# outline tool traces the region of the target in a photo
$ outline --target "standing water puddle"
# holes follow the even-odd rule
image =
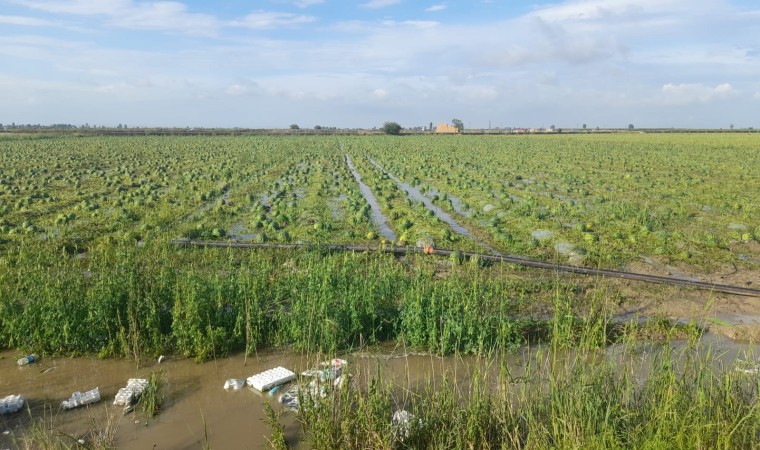
[[[442,209],[435,205],[416,188],[406,183],[402,182],[399,178],[388,172],[374,160],[370,158],[367,158],[370,162],[384,173],[401,187],[407,194],[412,199],[422,202],[426,208],[430,210],[442,221],[449,225],[453,231],[461,235],[469,238],[473,238],[472,234],[458,223]]]
[[[387,171],[375,161],[367,156],[367,158],[370,162],[389,177],[393,181],[398,184],[400,188],[406,192],[409,198],[422,202],[425,207],[432,212],[442,221],[450,226],[452,230],[458,234],[471,239],[477,242],[484,247],[491,253],[495,255],[500,255],[500,253],[492,247],[485,243],[476,240],[470,232],[459,224],[449,215],[439,207],[435,205],[415,187],[403,182],[398,178]]]
[[[272,396],[245,388],[229,393],[222,388],[226,379],[243,378],[280,365],[297,373],[315,365],[315,358],[287,351],[268,351],[249,358],[246,365],[244,355],[235,355],[200,364],[184,359],[170,358],[160,365],[155,363],[138,369],[133,361],[86,358],[43,358],[39,362],[18,368],[16,364],[17,351],[0,352],[0,395],[21,394],[27,399],[29,410],[0,417],[0,448],[13,448],[13,437],[23,438],[31,419],[45,419],[46,426],[78,439],[90,430],[105,428],[109,418],[116,424],[115,445],[121,449],[150,449],[202,448],[207,438],[211,448],[260,448],[272,432],[264,422],[263,406],[267,401],[277,410],[282,410],[277,401],[279,394]],[[486,358],[459,355],[443,357],[417,354],[399,354],[399,348],[389,343],[369,351],[341,356],[349,361],[348,370],[353,376],[352,386],[365,390],[369,379],[381,374],[384,381],[395,386],[390,408],[403,408],[416,394],[427,395],[430,387],[441,386],[445,378],[464,393],[475,379],[487,380],[492,389],[498,389],[498,375],[506,366],[513,383],[544,382],[542,368],[520,382],[530,361],[541,359],[540,366],[549,355],[546,350],[524,347],[519,352]],[[163,409],[156,418],[146,419],[140,412],[122,415],[121,408],[112,406],[114,396],[130,377],[146,377],[158,368],[165,372],[167,396]],[[616,366],[629,367],[638,380],[645,381],[660,348],[669,346],[677,353],[689,344],[685,341],[674,341],[670,344],[643,341],[634,348],[624,344],[617,344],[582,357],[591,365],[606,359]],[[707,334],[699,344],[702,349],[712,348],[717,357],[713,362],[717,370],[732,370],[738,359],[755,361],[750,347],[716,335]],[[98,386],[103,399],[98,403],[70,411],[59,410],[58,405],[74,391],[85,391]],[[300,423],[294,413],[288,412],[279,416],[288,443],[297,447],[302,437]],[[573,360],[571,350],[559,356]]]
[[[360,175],[353,165],[349,156],[345,155],[347,165],[359,185],[361,194],[370,206],[371,218],[377,227],[381,235],[382,235],[391,242],[395,242],[397,238],[395,234],[390,228],[387,222],[387,218],[382,213],[378,202],[368,186],[363,183]]]
[[[0,448],[15,448],[12,438],[22,439],[30,422],[30,414],[35,420],[44,418],[46,426],[78,439],[93,429],[103,430],[110,421],[115,428],[115,446],[120,449],[169,449],[202,448],[205,426],[208,430],[208,440],[212,448],[261,448],[270,431],[264,421],[263,406],[266,401],[276,402],[274,398],[247,389],[229,393],[222,388],[228,378],[244,378],[279,365],[301,370],[307,368],[306,358],[297,354],[275,353],[259,353],[258,358],[249,357],[246,366],[242,354],[201,364],[185,359],[170,358],[159,365],[154,362],[138,369],[134,360],[100,360],[93,358],[42,358],[39,362],[21,367],[16,366],[17,353],[13,351],[0,352],[0,397],[12,394],[22,394],[26,400],[23,411],[10,415],[0,415]],[[155,418],[146,419],[138,407],[134,413],[123,415],[121,407],[112,406],[116,392],[127,384],[128,378],[147,378],[151,371],[164,370],[166,382],[166,400],[162,410]],[[59,409],[62,400],[69,398],[74,391],[85,391],[99,387],[101,402],[68,411]],[[286,415],[281,418],[289,442],[298,442],[299,427],[294,415]]]

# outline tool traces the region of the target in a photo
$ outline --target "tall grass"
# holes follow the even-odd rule
[[[488,362],[474,366],[502,368],[498,370],[475,370],[467,384],[460,384],[454,373],[438,372],[422,389],[385,382],[382,373],[374,376],[367,387],[357,386],[334,393],[316,404],[306,403],[301,413],[309,447],[317,449],[339,448],[492,449],[706,449],[756,449],[760,430],[760,408],[757,401],[760,381],[757,377],[725,368],[710,349],[698,343],[676,350],[669,343],[656,347],[644,364],[632,345],[620,355],[592,350],[566,350],[556,343],[550,343],[526,357],[522,374],[511,373],[498,355],[486,358]],[[414,415],[407,432],[399,433],[391,424],[392,413],[401,407]]]
[[[517,346],[547,332],[535,319],[530,301],[550,305],[554,283],[511,275],[505,266],[481,268],[433,258],[410,258],[402,262],[383,254],[261,250],[249,252],[217,249],[175,249],[162,240],[138,248],[130,241],[91,247],[86,253],[71,255],[59,253],[56,241],[40,242],[32,239],[0,256],[0,346],[52,354],[96,354],[102,357],[137,357],[174,353],[202,361],[241,350],[251,353],[260,348],[286,346],[315,352],[348,349],[402,337],[411,345],[443,354],[454,352],[478,353]],[[571,286],[561,292],[570,301],[584,295]]]

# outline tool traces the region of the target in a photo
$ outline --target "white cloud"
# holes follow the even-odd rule
[[[18,3],[27,7],[50,13],[58,13],[80,15],[115,15],[135,7],[133,0],[51,0],[47,1],[29,0],[19,0]]]
[[[324,0],[299,0],[294,2],[295,5],[302,8],[306,8],[315,5],[322,4],[326,1]]]
[[[311,23],[317,21],[316,17],[313,16],[279,12],[268,12],[262,11],[247,15],[241,20],[235,21],[230,24],[241,27],[256,29],[268,29],[284,27],[289,27]]]
[[[12,25],[19,26],[54,26],[55,23],[42,19],[32,17],[0,15],[0,24]]]
[[[447,5],[443,4],[434,4],[424,10],[427,12],[434,12],[441,11],[447,9]]]
[[[664,100],[667,104],[684,105],[699,103],[707,103],[716,100],[723,100],[737,95],[738,91],[729,83],[723,83],[713,87],[699,83],[686,83],[676,84],[668,83],[663,86],[661,90],[664,96]]]
[[[372,95],[373,98],[381,100],[386,98],[387,96],[388,98],[388,93],[386,90],[378,88],[378,89],[373,90]]]
[[[180,31],[192,34],[212,34],[219,25],[218,20],[213,16],[207,14],[191,13],[185,4],[173,1],[163,1],[137,2],[133,0],[49,0],[45,1],[35,0],[18,0],[17,3],[30,8],[53,14],[63,14],[87,16],[105,16],[109,18],[107,24],[122,28],[150,30]]]
[[[228,85],[224,90],[224,93],[231,96],[243,96],[261,93],[261,89],[260,85],[256,82],[251,80],[245,80],[239,82]]]
[[[436,21],[431,21],[413,20],[403,21],[385,20],[381,22],[383,26],[390,27],[405,27],[419,29],[428,29],[437,27],[440,23]]]
[[[401,0],[371,0],[361,5],[362,7],[370,9],[378,9],[388,7],[397,4],[401,2]]]
[[[0,28],[4,25],[36,26],[0,36],[0,57],[3,75],[15,77],[4,85],[0,76],[1,121],[43,121],[46,116],[77,114],[75,121],[93,121],[100,112],[119,111],[119,121],[200,125],[272,125],[318,121],[336,125],[371,126],[388,117],[405,123],[461,117],[475,126],[489,123],[572,126],[578,121],[601,126],[666,126],[682,124],[700,126],[730,120],[738,125],[760,101],[756,74],[760,68],[760,51],[752,46],[755,23],[726,0],[560,0],[517,17],[486,17],[476,21],[470,15],[463,21],[406,20],[379,9],[350,16],[320,16],[321,8],[298,10],[325,2],[321,0],[273,0],[269,3],[289,6],[294,13],[248,10],[233,18],[197,13],[185,1],[123,0],[0,0],[0,4],[26,5],[36,11],[0,15]],[[419,10],[440,11],[448,0],[430,0],[416,3],[406,2],[420,17],[437,18]],[[174,32],[170,37],[134,32],[126,39],[113,27]],[[91,27],[98,35],[55,34],[71,25]],[[363,0],[354,4],[376,9],[397,4],[400,0]],[[284,38],[283,34],[251,31],[299,27]],[[685,105],[689,114],[674,115],[669,107]],[[185,38],[188,31],[220,39]],[[36,98],[36,108],[23,108],[28,97]],[[193,107],[188,107],[188,99],[203,98]]]
[[[132,5],[124,15],[114,15],[110,23],[123,28],[153,30],[178,30],[193,34],[210,34],[218,27],[218,22],[215,17],[205,14],[190,13],[184,4],[176,2],[153,2]]]
[[[696,6],[693,1],[685,0],[575,0],[556,5],[540,8],[530,15],[551,22],[634,19],[643,16],[657,15],[667,12],[693,10]],[[700,3],[709,3],[713,0],[704,0]]]

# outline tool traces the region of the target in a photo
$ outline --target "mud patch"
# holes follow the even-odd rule
[[[731,338],[743,340],[760,339],[760,299],[755,297],[725,294],[701,290],[695,290],[673,286],[653,285],[621,280],[615,280],[614,284],[619,287],[621,299],[618,314],[620,318],[649,317],[662,316],[677,322],[686,322],[693,321],[709,330]],[[708,282],[744,286],[760,278],[760,270],[738,270],[727,267],[714,273],[705,274],[699,273],[699,278]],[[673,267],[654,260],[655,265],[644,262],[629,264],[624,270],[640,273],[667,276],[667,272],[688,270],[680,267]]]

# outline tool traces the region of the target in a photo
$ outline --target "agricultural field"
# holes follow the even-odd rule
[[[498,136],[326,137],[110,137],[31,139],[3,138],[0,156],[0,230],[5,249],[23,241],[77,241],[83,248],[117,240],[152,241],[170,237],[268,242],[339,243],[414,245],[420,238],[432,239],[437,247],[518,255],[614,268],[651,258],[675,262],[703,274],[729,264],[750,268],[760,262],[760,213],[757,141],[753,135],[622,135],[503,137]],[[375,198],[391,234],[384,236],[372,220],[370,207],[349,167],[354,167]],[[462,227],[446,224],[421,199],[433,204]]]
[[[427,245],[464,252],[523,256],[550,262],[679,276],[756,287],[760,276],[760,140],[744,134],[700,135],[591,134],[566,136],[394,136],[44,137],[0,136],[0,349],[64,356],[135,359],[171,355],[202,361],[267,350],[327,354],[365,352],[390,342],[426,355],[489,358],[541,344],[552,350],[534,356],[537,366],[575,349],[573,364],[552,366],[549,395],[528,388],[486,399],[483,385],[474,384],[462,417],[451,416],[461,386],[423,396],[415,408],[443,427],[460,430],[464,441],[447,442],[437,435],[419,434],[414,448],[459,448],[497,441],[506,448],[647,446],[676,435],[685,449],[698,438],[708,447],[747,445],[760,429],[760,415],[747,399],[756,394],[738,374],[714,375],[710,358],[687,358],[693,378],[678,378],[670,362],[653,369],[653,382],[643,390],[636,380],[603,364],[581,372],[582,360],[607,347],[667,339],[687,341],[692,351],[706,329],[721,329],[733,337],[753,338],[759,330],[733,327],[730,318],[760,316],[758,305],[727,295],[546,272],[474,258],[440,258],[420,253],[399,257],[370,249]],[[372,446],[393,448],[393,433],[381,419],[393,390],[379,383],[374,390],[346,393],[330,418],[303,411],[312,448],[361,448],[363,435],[381,439]],[[701,430],[679,434],[678,428],[646,428],[660,422],[631,398],[635,391],[646,404],[674,396],[660,405],[664,414],[683,414],[685,423],[700,414],[690,406],[698,400],[717,416],[705,417]],[[297,250],[179,247],[171,242],[179,238],[203,241],[305,244]],[[369,251],[331,252],[319,244],[366,245]],[[579,417],[591,410],[602,420],[570,425],[557,417]],[[532,408],[523,414],[512,409],[515,398]],[[504,368],[493,377],[493,383],[507,385]],[[351,413],[357,404],[369,411],[358,418]],[[523,376],[542,377],[540,369]],[[723,427],[732,433],[704,431]]]
[[[312,348],[342,348],[404,336],[413,344],[443,351],[488,349],[498,342],[522,343],[534,318],[552,312],[559,291],[581,306],[602,294],[608,301],[620,303],[624,297],[666,298],[669,291],[642,286],[635,292],[619,290],[609,293],[606,281],[556,277],[501,265],[489,267],[472,260],[473,272],[457,257],[441,261],[407,258],[400,265],[393,257],[374,254],[176,249],[169,242],[175,238],[223,241],[400,246],[430,244],[440,248],[483,253],[511,254],[577,265],[662,271],[713,280],[729,269],[737,282],[756,278],[760,264],[759,154],[754,135],[658,135],[624,134],[558,136],[406,136],[98,137],[4,138],[0,142],[0,220],[2,296],[0,307],[0,345],[56,353],[97,353],[105,356],[176,351],[201,359],[238,349],[291,344]],[[453,316],[450,331],[440,322],[423,323],[433,307]],[[517,325],[503,331],[507,309]],[[299,317],[311,320],[317,311],[325,322],[299,323]],[[318,296],[324,308],[314,312],[311,296]],[[330,318],[334,306],[343,316]]]

